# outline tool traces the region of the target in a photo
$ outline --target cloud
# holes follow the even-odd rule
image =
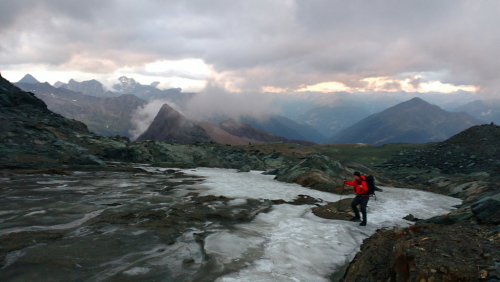
[[[231,118],[238,119],[242,117],[253,117],[259,119],[266,119],[271,114],[272,110],[271,106],[272,97],[264,93],[260,93],[256,92],[252,93],[239,93],[229,92],[223,87],[213,82],[207,84],[205,89],[196,94],[188,102],[184,110],[184,114],[191,119],[203,121],[218,118]]]
[[[500,86],[500,35],[497,31],[500,24],[500,2],[496,1],[392,1],[307,1],[303,0],[251,1],[198,0],[194,1],[146,1],[104,0],[83,1],[71,0],[5,0],[0,2],[0,70],[13,71],[21,65],[31,64],[35,66],[91,74],[98,80],[124,69],[130,69],[140,74],[168,78],[176,76],[193,80],[213,79],[229,89],[251,93],[273,88],[292,91],[327,82],[335,82],[354,88],[369,86],[363,79],[373,77],[385,77],[396,80],[406,73],[443,73],[439,81],[443,84],[477,86],[481,93],[498,93]],[[198,60],[211,68],[210,77],[181,69],[166,69],[156,72],[145,72],[147,66],[158,62]],[[398,85],[388,83],[385,87],[397,89]],[[415,80],[412,84],[418,88],[419,84]]]

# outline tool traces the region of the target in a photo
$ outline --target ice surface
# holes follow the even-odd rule
[[[261,244],[264,243],[265,239],[261,237],[255,236],[242,236],[242,234],[235,234],[227,232],[220,232],[213,234],[209,235],[205,240],[206,245],[205,252],[210,255],[217,255],[222,263],[230,263],[234,260],[238,260],[243,258],[247,252],[248,253],[250,248],[259,249]]]
[[[203,176],[207,178],[202,184],[212,189],[201,192],[204,195],[213,195],[218,196],[222,195],[230,198],[241,199],[282,199],[286,201],[291,201],[301,194],[310,196],[315,198],[319,198],[331,202],[339,200],[340,196],[335,194],[322,192],[304,187],[297,184],[274,181],[274,175],[263,175],[261,171],[253,171],[246,173],[239,173],[235,170],[208,168],[198,168],[194,172],[190,170],[182,170],[186,174]],[[353,197],[351,196],[342,196],[345,197]]]
[[[128,275],[132,275],[145,274],[149,272],[150,270],[149,268],[141,267],[135,267],[131,269],[123,272],[124,273]]]
[[[228,205],[233,206],[244,205],[248,202],[247,201],[246,199],[233,199],[235,200],[230,200],[228,203]]]
[[[219,262],[220,271],[235,269],[234,265],[241,259],[248,261],[237,270],[216,280],[218,281],[330,281],[329,276],[351,260],[359,249],[363,240],[380,228],[390,228],[394,226],[407,226],[411,223],[401,218],[411,213],[418,218],[426,218],[449,212],[456,205],[462,203],[459,199],[417,190],[383,187],[384,192],[377,193],[377,202],[372,197],[368,204],[368,226],[362,227],[357,223],[319,218],[312,213],[310,205],[275,205],[270,212],[259,214],[252,222],[235,226],[236,230],[227,230],[212,234],[206,238],[205,251]],[[337,201],[341,196],[309,189],[298,185],[274,181],[272,176],[263,175],[259,172],[239,173],[233,170],[198,168],[196,172],[185,170],[184,173],[205,176],[206,180],[203,185],[210,188],[201,193],[240,199],[258,198],[265,199],[283,199],[289,201],[302,194],[328,201]],[[253,260],[248,259],[259,250],[261,255]]]
[[[19,227],[8,229],[2,230],[0,231],[0,235],[8,234],[13,232],[30,231],[54,230],[59,230],[72,228],[77,227],[81,225],[87,221],[97,216],[103,211],[105,210],[102,209],[98,210],[85,214],[83,218],[76,220],[73,221],[68,223],[48,226],[37,226]]]

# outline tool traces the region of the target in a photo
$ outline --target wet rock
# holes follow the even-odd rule
[[[30,172],[28,173],[31,174],[40,174],[57,175],[69,175],[72,173],[70,172],[59,169],[53,168],[52,169],[38,170]]]
[[[246,165],[244,166],[237,171],[239,172],[250,172],[251,168],[249,165]]]
[[[44,231],[34,232],[28,231],[30,232],[18,232],[0,235],[0,266],[4,266],[5,262],[6,255],[14,251],[23,249],[36,244],[42,244],[51,242],[62,239],[66,233],[66,231]]]
[[[312,212],[317,216],[323,218],[329,219],[348,220],[352,219],[351,206],[352,198],[347,198],[336,202],[331,202],[324,205],[312,208]]]
[[[415,222],[419,220],[419,219],[415,217],[411,214],[408,215],[402,218],[406,220]]]
[[[166,217],[166,213],[165,210],[150,210],[141,213],[136,217],[139,219],[147,218],[148,219],[161,219]]]

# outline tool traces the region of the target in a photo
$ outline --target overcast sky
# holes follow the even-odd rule
[[[66,82],[71,78],[81,81],[94,78],[106,84],[112,82],[122,75],[134,78],[145,85],[158,80],[161,87],[180,87],[186,90],[199,91],[208,81],[225,87],[227,91],[290,92],[309,90],[326,92],[340,90],[355,91],[378,90],[435,91],[450,92],[461,89],[500,97],[500,1],[369,1],[299,1],[285,0],[263,1],[206,1],[143,0],[139,1],[103,0],[1,0],[0,5],[0,70],[3,76],[12,81],[17,81],[28,72],[40,80],[53,83],[59,80]]]

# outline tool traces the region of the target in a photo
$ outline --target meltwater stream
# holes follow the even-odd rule
[[[449,212],[460,200],[421,191],[397,188],[385,188],[376,201],[370,200],[368,211],[368,225],[362,228],[356,223],[318,218],[312,213],[310,205],[276,205],[258,214],[250,222],[225,224],[211,220],[188,219],[181,235],[172,240],[172,226],[167,224],[151,227],[144,223],[159,211],[168,216],[193,201],[193,194],[223,196],[229,199],[202,204],[211,209],[225,208],[231,213],[237,213],[251,204],[264,203],[266,199],[291,201],[299,195],[307,195],[328,202],[337,201],[340,196],[273,180],[273,176],[263,175],[259,172],[238,173],[234,170],[201,168],[182,170],[170,170],[145,166],[150,173],[135,174],[123,172],[76,172],[69,176],[37,175],[17,175],[0,178],[0,260],[0,281],[249,281],[330,281],[330,276],[353,258],[363,240],[377,229],[409,225],[402,217],[410,213],[419,218],[425,218]]]

